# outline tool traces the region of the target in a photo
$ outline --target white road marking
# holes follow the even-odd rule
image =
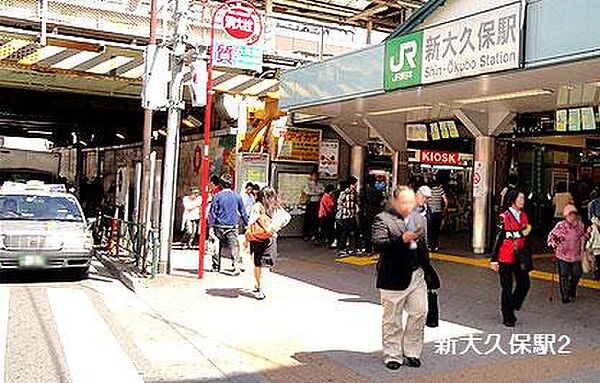
[[[3,381],[5,373],[5,363],[6,345],[8,333],[9,308],[10,294],[11,288],[8,286],[1,286],[0,289],[0,380]]]
[[[62,288],[48,288],[47,293],[71,376],[75,383],[82,382],[90,383],[97,382],[126,383],[143,382],[132,362],[116,340],[110,328],[94,307],[84,291],[78,289]]]

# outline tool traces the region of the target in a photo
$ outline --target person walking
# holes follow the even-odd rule
[[[425,218],[427,224],[428,242],[432,241],[431,240],[431,236],[433,219],[433,213],[430,206],[428,202],[432,195],[431,189],[428,186],[424,185],[417,190],[416,194],[416,198],[417,206],[416,211],[420,214]]]
[[[400,186],[394,192],[390,209],[377,215],[374,220],[372,238],[375,251],[381,254],[378,262],[376,284],[380,292],[383,309],[382,328],[382,342],[385,366],[389,369],[396,370],[405,362],[412,367],[420,367],[424,340],[424,328],[427,320],[428,302],[424,267],[429,265],[429,256],[427,248],[425,217],[415,213],[416,199],[414,191],[406,186]],[[402,319],[403,311],[407,312],[408,318],[404,329]]]
[[[266,186],[258,193],[256,202],[250,210],[246,235],[254,265],[254,276],[255,284],[253,292],[256,299],[261,300],[266,298],[261,284],[262,268],[269,267],[271,270],[275,265],[277,254],[277,232],[290,222],[291,217],[283,208],[278,195],[273,188]],[[261,235],[257,235],[260,231]]]
[[[255,195],[254,190],[255,186],[252,182],[248,182],[245,186],[244,192],[241,193],[241,195],[244,207],[247,214],[249,213],[250,208],[254,205],[256,196]]]
[[[572,204],[567,204],[563,209],[563,220],[557,223],[548,236],[548,245],[555,250],[555,255],[558,260],[559,284],[562,302],[566,304],[576,299],[576,289],[582,274],[582,252],[586,237],[586,229],[580,218],[576,207]]]
[[[431,196],[429,199],[429,205],[432,211],[432,222],[430,234],[430,241],[429,245],[431,250],[435,252],[439,250],[439,240],[441,228],[443,220],[447,213],[448,205],[448,199],[440,180],[436,177],[434,180],[433,186],[431,189]]]
[[[376,215],[380,213],[383,209],[383,205],[385,197],[382,191],[376,189],[376,177],[372,174],[368,174],[366,180],[366,187],[362,190],[360,203],[361,211],[361,230],[364,238],[365,252],[372,255],[373,251],[371,237],[373,221]]]
[[[198,198],[198,188],[191,188],[189,194],[183,197],[182,202],[184,210],[182,218],[182,229],[184,232],[184,242],[188,249],[191,248],[194,241],[198,235],[198,225],[200,218],[201,198]]]
[[[557,186],[556,192],[552,199],[552,202],[555,210],[554,215],[555,222],[557,223],[563,220],[563,211],[566,205],[574,204],[574,200],[572,194],[567,191],[567,184],[564,182],[560,182]]]
[[[526,238],[531,230],[527,216],[523,210],[525,202],[525,197],[523,193],[516,190],[511,190],[506,194],[507,202],[510,207],[503,213],[499,217],[494,248],[491,258],[490,267],[499,274],[501,289],[501,309],[504,325],[508,327],[514,327],[517,320],[514,312],[521,309],[530,286],[529,271],[524,266],[517,253],[521,253],[523,257],[531,257],[527,252]],[[517,283],[513,291],[513,279]]]
[[[335,187],[330,184],[325,187],[323,197],[321,198],[319,210],[319,219],[322,237],[325,239],[327,246],[332,245],[335,238],[335,200],[333,194]]]
[[[357,229],[358,207],[358,195],[357,191],[358,181],[357,177],[351,176],[348,181],[348,188],[341,193],[338,200],[338,213],[340,225],[340,229],[338,243],[337,245],[339,250],[338,256],[344,256],[348,255],[348,241],[353,232],[356,236]],[[356,245],[356,237],[354,241]]]
[[[232,259],[233,265],[233,275],[239,275],[240,271],[243,267],[243,262],[239,254],[239,244],[237,234],[240,217],[244,226],[247,224],[247,215],[240,194],[232,189],[232,178],[228,175],[224,175],[220,178],[222,190],[213,196],[209,211],[208,222],[209,228],[213,230],[215,235],[219,242],[219,252],[214,253],[212,263],[212,271],[219,272],[220,270],[221,257],[228,256]]]
[[[317,170],[315,170],[310,173],[310,178],[302,190],[302,197],[306,207],[303,228],[303,236],[305,241],[311,240],[316,241],[318,234],[318,225],[314,224],[318,221],[319,204],[325,188],[319,183],[319,174]]]

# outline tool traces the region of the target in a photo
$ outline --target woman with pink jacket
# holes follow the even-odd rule
[[[555,255],[558,260],[559,282],[562,301],[565,304],[570,302],[576,298],[576,289],[582,273],[582,267],[581,265],[583,245],[586,239],[586,232],[584,224],[582,223],[575,205],[569,204],[563,208],[563,220],[557,223],[553,230],[549,233],[548,240],[548,245],[555,250]]]

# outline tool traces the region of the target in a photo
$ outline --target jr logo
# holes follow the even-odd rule
[[[402,36],[386,41],[385,49],[384,68],[384,90],[391,90],[416,85],[421,83],[422,40],[423,32],[419,31],[411,34]]]
[[[396,61],[397,57],[393,55],[389,59],[390,70],[393,72],[398,72],[404,69],[405,63],[405,58],[411,69],[416,69],[416,64],[415,60],[417,53],[417,42],[413,40],[402,43],[399,46],[399,53],[398,61]]]

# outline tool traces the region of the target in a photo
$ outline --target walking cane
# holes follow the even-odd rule
[[[552,279],[551,284],[551,290],[549,298],[550,303],[554,303],[555,301],[556,292],[555,275],[559,275],[558,270],[558,264],[556,258],[557,257],[554,257],[551,278]]]

